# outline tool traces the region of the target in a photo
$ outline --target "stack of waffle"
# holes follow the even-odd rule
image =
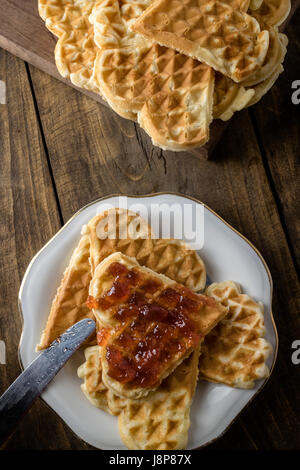
[[[241,292],[240,287],[231,281],[210,285],[206,290],[206,268],[198,254],[182,241],[171,239],[156,239],[149,225],[137,214],[120,209],[112,209],[93,218],[83,227],[80,240],[72,255],[53,302],[45,329],[37,349],[44,349],[68,327],[83,318],[94,316],[97,324],[97,338],[90,338],[84,349],[85,361],[78,369],[78,376],[83,379],[81,389],[92,405],[118,417],[119,429],[122,440],[129,449],[162,450],[184,449],[187,445],[190,416],[190,409],[198,378],[228,385],[232,387],[252,388],[256,380],[269,376],[266,360],[271,350],[270,344],[263,338],[265,331],[262,305]],[[133,360],[141,353],[137,349],[143,342],[143,359],[140,368],[147,364],[149,350],[144,345],[157,339],[157,331],[164,332],[159,341],[160,360],[151,364],[147,371],[158,370],[155,376],[140,375],[141,381],[132,369]],[[134,280],[134,291],[130,291],[130,298],[122,288],[117,312],[111,302],[120,288],[115,281],[123,276],[120,266],[127,270],[126,279]],[[176,349],[176,325],[183,325],[182,320],[197,327]],[[166,307],[171,301],[172,307],[171,322]],[[111,356],[116,355],[118,362],[111,368]],[[143,305],[142,313],[136,313],[136,305]],[[135,317],[127,316],[133,308]],[[138,300],[134,304],[130,301],[133,297]],[[114,272],[116,263],[120,272]]]
[[[178,151],[200,147],[208,141],[210,125],[214,119],[229,120],[234,112],[256,103],[272,86],[282,71],[287,42],[286,36],[278,32],[278,27],[286,18],[290,10],[290,0],[81,0],[39,0],[39,12],[49,30],[58,37],[55,53],[57,67],[62,76],[70,79],[74,85],[99,93],[119,115],[137,122],[150,136],[154,144],[163,149]]]

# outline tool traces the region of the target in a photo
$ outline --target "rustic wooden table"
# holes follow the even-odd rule
[[[111,193],[142,194],[160,191],[175,191],[196,197],[204,202],[249,239],[261,252],[270,268],[274,283],[273,311],[279,334],[279,354],[273,375],[261,393],[239,417],[223,437],[211,445],[210,449],[300,449],[300,417],[299,366],[292,363],[292,342],[300,337],[300,292],[297,274],[300,250],[299,206],[297,196],[299,185],[300,121],[300,106],[291,104],[292,82],[300,78],[300,42],[299,37],[300,11],[298,10],[287,30],[290,41],[284,72],[272,90],[258,105],[235,116],[209,161],[201,160],[187,153],[164,152],[152,146],[148,137],[134,123],[124,120],[100,104],[0,49],[0,79],[6,83],[7,104],[0,104],[0,135],[1,281],[0,339],[6,342],[6,364],[0,364],[0,393],[4,391],[20,372],[18,357],[18,345],[22,328],[17,302],[18,291],[23,274],[32,257],[79,208],[97,198]],[[39,399],[3,448],[8,449],[90,449],[88,445],[78,439],[55,413]]]

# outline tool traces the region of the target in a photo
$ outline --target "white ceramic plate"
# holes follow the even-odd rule
[[[265,309],[266,338],[273,346],[273,352],[268,361],[269,369],[273,369],[277,352],[277,334],[271,310],[272,296],[272,280],[268,269],[261,255],[249,242],[205,205],[193,199],[180,195],[167,193],[138,197],[130,197],[126,200],[130,209],[131,204],[142,203],[148,209],[154,204],[190,204],[193,210],[204,208],[204,245],[199,253],[206,265],[208,276],[213,281],[233,280],[240,284],[244,292],[263,302]],[[102,210],[108,203],[118,208],[119,196],[110,196],[92,203],[82,209],[56,234],[34,258],[27,269],[20,289],[19,300],[24,322],[19,353],[24,368],[37,356],[35,349],[46,321],[52,300],[71,254],[78,241],[82,225]],[[92,406],[84,396],[80,388],[81,381],[77,376],[77,368],[84,360],[83,352],[77,352],[59,373],[41,397],[68,425],[81,439],[100,449],[125,449],[119,435],[116,418]],[[193,402],[191,416],[192,421],[189,437],[188,449],[204,446],[220,436],[230,425],[241,411],[264,385],[265,381],[257,381],[256,388],[249,390],[232,389],[228,386],[199,381]],[[203,225],[196,230],[203,230]]]

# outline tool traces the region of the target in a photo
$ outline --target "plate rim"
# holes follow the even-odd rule
[[[137,198],[148,198],[166,195],[177,196],[188,199],[201,205],[215,216],[237,235],[243,239],[254,251],[262,263],[267,274],[270,286],[270,315],[275,337],[274,355],[269,374],[254,394],[221,433],[217,436],[195,448],[189,450],[199,450],[213,443],[222,437],[236,421],[240,415],[251,403],[263,389],[268,382],[273,372],[277,359],[279,344],[278,332],[273,314],[273,282],[271,274],[267,264],[259,250],[254,246],[252,242],[231,225],[205,203],[195,197],[178,192],[172,191],[161,191],[153,193],[140,195],[136,194],[129,194],[113,193],[96,199],[83,206],[72,215],[66,222],[41,248],[32,258],[26,269],[21,282],[18,294],[18,310],[21,318],[22,328],[17,351],[19,364],[23,372],[24,368],[20,350],[24,331],[24,316],[22,308],[22,301],[21,299],[25,283],[33,264],[43,251],[65,228],[74,219],[89,207],[108,199],[118,197]],[[39,398],[50,410],[56,414],[79,440],[97,449],[97,448],[80,437],[76,433],[56,411],[40,395]],[[99,448],[99,450],[104,450]]]

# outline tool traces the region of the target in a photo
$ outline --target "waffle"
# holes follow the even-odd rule
[[[259,15],[262,20],[266,23],[271,26],[278,26],[282,24],[288,16],[290,12],[291,8],[291,4],[290,0],[263,0],[260,7],[255,9],[255,14]],[[252,8],[251,4],[249,8]]]
[[[88,224],[87,228],[90,237],[92,270],[94,271],[96,267],[104,258],[113,253],[118,251],[128,256],[136,258],[138,263],[166,276],[184,285],[192,290],[197,291],[204,289],[206,282],[206,272],[204,263],[195,251],[190,249],[187,244],[180,240],[170,239],[160,239],[154,238],[151,228],[141,217],[134,213],[125,211],[124,209],[112,209],[101,214],[93,218]],[[106,237],[102,239],[99,238],[99,229],[107,224],[111,217],[111,225],[114,226],[114,217],[116,225],[115,228],[117,234],[124,234],[123,238],[117,237],[108,233]],[[137,227],[139,235],[133,240],[127,232],[127,226]]]
[[[272,75],[279,65],[283,63],[286,54],[288,41],[287,36],[283,34],[278,32],[277,28],[272,27],[265,24],[264,26],[269,32],[269,46],[267,54],[264,62],[259,70],[257,71],[247,79],[242,82],[244,87],[252,87],[264,81]],[[258,15],[257,17],[262,25],[262,21]]]
[[[230,309],[228,314],[205,339],[201,349],[201,354],[199,364],[199,377],[210,381],[217,382],[240,388],[251,388],[255,386],[255,380],[266,377],[270,374],[265,362],[272,349],[270,344],[263,337],[265,333],[263,310],[262,304],[256,302],[246,294],[242,294],[239,286],[230,280],[222,283],[215,283],[207,288],[206,293]]]
[[[55,53],[57,67],[62,76],[69,79],[75,85],[101,94],[113,110],[123,117],[138,122],[150,136],[154,144],[166,150],[187,150],[204,145],[209,140],[209,126],[213,117],[228,121],[234,112],[256,102],[272,85],[279,74],[286,50],[284,43],[277,30],[271,27],[280,25],[290,12],[290,0],[229,0],[225,3],[218,0],[200,0],[194,5],[193,0],[177,1],[156,0],[149,9],[150,0],[38,0],[39,12],[49,30],[58,37]],[[182,41],[185,45],[183,52],[187,54],[187,46],[201,41],[201,51],[209,54],[208,61],[196,54],[190,54],[202,59],[203,63],[176,52],[173,47],[181,50]],[[160,20],[150,32],[150,37],[144,29],[143,18],[150,14],[157,4],[160,9]],[[232,39],[232,27],[235,35],[242,27],[243,33],[239,34],[238,55],[234,56],[237,47]],[[225,77],[218,72],[214,81],[214,71],[204,63],[212,64],[216,70],[221,70]],[[219,43],[220,39],[219,31],[220,27],[222,31],[222,40],[226,46],[226,54]],[[167,34],[169,43],[160,40],[157,34]],[[204,23],[208,34],[202,39]],[[226,28],[230,28],[230,35],[225,35]],[[157,31],[157,26],[162,27],[162,32]],[[170,50],[161,44],[172,46]],[[257,44],[251,41],[258,37]],[[235,85],[242,80],[241,87]],[[267,34],[270,39],[267,48]],[[240,47],[241,40],[244,47]]]
[[[97,0],[39,0],[39,12],[47,27],[53,34],[59,38],[55,48],[55,61],[59,72],[64,78],[68,78],[76,86],[101,94],[93,78],[95,60],[98,48],[94,42],[94,31],[89,19]],[[127,119],[136,120],[136,115],[128,111],[116,109],[119,115]]]
[[[126,403],[126,400],[117,396],[108,388],[104,384],[102,380],[102,370],[99,352],[99,345],[94,345],[84,349],[85,361],[78,369],[78,377],[84,380],[81,386],[82,391],[90,402],[95,406],[113,415],[118,415],[124,407]]]
[[[255,105],[272,87],[281,73],[282,73],[284,69],[281,62],[280,62],[272,72],[270,75],[268,74],[267,78],[253,87],[254,91],[254,94],[247,106]],[[286,53],[286,49],[288,41],[287,36],[283,34],[279,34],[281,46],[281,52],[282,62]]]
[[[269,42],[269,34],[267,30],[261,30],[257,20],[237,7],[237,0],[229,0],[225,3],[220,0],[198,0],[195,4],[195,0],[174,0],[170,2],[166,0],[154,0],[150,7],[142,14],[132,26],[132,30],[156,41],[160,44],[177,50],[208,65],[237,82],[241,81],[248,77],[261,67],[267,53]]]
[[[133,4],[128,0],[121,2],[117,0],[112,0],[108,2],[99,2],[90,18],[94,25],[95,37],[95,42],[101,49],[97,55],[95,66],[95,81],[101,92],[116,112],[121,111],[136,113],[138,122],[150,136],[154,144],[162,148],[177,151],[201,146],[209,140],[209,125],[212,119],[212,110],[214,75],[213,71],[207,66],[174,51],[160,46],[133,33],[129,29],[132,23],[148,5],[147,1],[138,1]]]
[[[190,426],[190,408],[197,382],[198,370],[199,348],[191,356],[178,366],[176,370],[165,380],[157,390],[153,392],[146,398],[138,400],[126,400],[125,405],[118,419],[119,429],[120,435],[124,443],[129,449],[152,450],[177,450],[186,448],[188,439],[188,430]]]
[[[46,326],[37,349],[39,350],[47,348],[51,343],[71,325],[84,318],[90,316],[90,312],[85,303],[88,296],[89,285],[91,278],[91,271],[107,256],[117,251],[136,257],[140,264],[144,264],[155,271],[162,273],[196,291],[204,288],[206,281],[206,273],[204,264],[200,257],[183,242],[179,240],[167,240],[151,239],[152,234],[150,226],[140,217],[136,214],[119,209],[102,213],[102,214],[93,218],[83,229],[83,233],[78,245],[75,249],[52,304]],[[117,213],[117,234],[121,234],[123,230],[127,230],[127,226],[139,227],[140,238],[148,235],[148,239],[134,239],[126,238],[121,240],[118,236],[114,239],[108,237],[104,240],[100,240],[97,235],[98,224],[113,213]],[[127,217],[122,218],[120,214]]]
[[[40,15],[44,20],[46,26],[58,39],[55,49],[55,59],[58,70],[63,77],[70,79],[74,85],[93,91],[98,91],[92,79],[95,59],[98,49],[93,40],[93,27],[90,23],[88,18],[92,11],[95,1],[71,0],[39,0],[39,11]]]
[[[255,89],[246,89],[243,85],[235,83],[234,81],[218,72],[215,76],[214,99],[213,116],[224,121],[229,120],[235,112],[245,108],[250,101],[253,97],[255,93]]]
[[[108,256],[117,251],[123,252],[129,256],[136,257],[138,248],[141,246],[143,251],[147,246],[152,247],[151,239],[154,235],[150,226],[141,216],[136,213],[120,208],[111,208],[92,218],[87,224],[86,229],[90,238],[90,246],[91,254],[90,259],[91,267],[93,272],[101,261]]]
[[[197,381],[198,371],[199,347],[194,351],[191,356],[178,366],[175,370],[155,391],[150,393],[146,398],[135,400],[121,398],[114,394],[103,384],[101,362],[99,358],[99,347],[95,346],[85,349],[85,362],[78,368],[78,375],[83,381],[81,388],[88,399],[93,405],[111,414],[119,416],[119,431],[124,444],[130,449],[157,450],[167,450],[184,449],[187,444],[190,421],[190,408]]]
[[[253,11],[257,10],[262,5],[263,1],[264,0],[250,0],[250,3],[249,8],[251,12],[251,10]]]
[[[279,74],[283,69],[282,64],[286,53],[288,41],[286,35],[279,33],[277,28],[264,24],[260,17],[257,15],[258,20],[269,33],[269,48],[265,60],[260,69],[259,69],[247,79],[238,84],[220,73],[216,73],[215,79],[214,98],[214,105],[213,112],[214,118],[218,118],[224,121],[230,119],[235,111],[240,110],[246,107],[254,104],[259,101],[264,94],[270,89],[276,80]]]
[[[94,40],[100,49],[109,49],[129,47],[137,44],[147,46],[149,45],[149,41],[141,36],[137,37],[137,35],[129,30],[132,22],[141,15],[150,4],[150,0],[136,0],[132,1],[128,0],[98,0],[95,5],[89,19],[94,26]]]
[[[88,291],[91,278],[90,266],[89,262],[90,250],[89,236],[85,233],[83,233],[78,244],[71,257],[69,265],[65,272],[52,304],[49,316],[44,330],[41,337],[40,342],[37,346],[37,350],[45,349],[59,336],[69,327],[82,319],[93,316],[85,303],[88,296]]]
[[[227,309],[210,297],[199,295],[170,279],[147,268],[140,266],[134,258],[130,258],[120,253],[113,253],[96,267],[90,286],[88,302],[98,322],[103,326],[98,333],[98,341],[101,346],[100,350],[102,369],[102,379],[105,385],[120,396],[136,399],[147,395],[159,385],[197,346],[202,339],[227,313]]]

